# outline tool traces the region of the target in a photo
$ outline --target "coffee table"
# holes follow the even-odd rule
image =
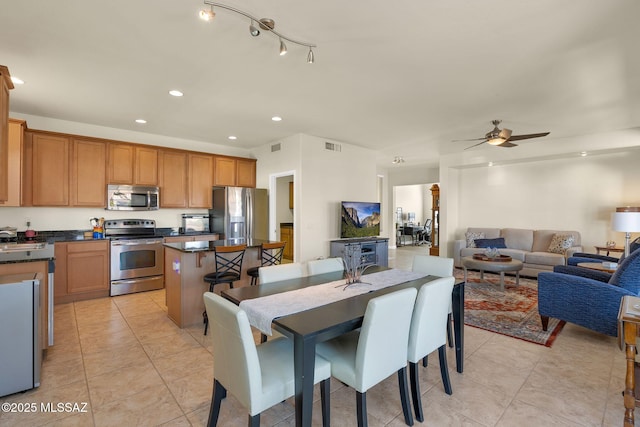
[[[465,284],[467,281],[467,269],[475,269],[480,270],[481,280],[484,280],[484,271],[500,273],[500,287],[503,292],[504,290],[504,273],[516,271],[516,285],[519,285],[519,271],[523,269],[523,264],[521,261],[512,259],[509,261],[496,261],[475,259],[471,256],[467,257],[463,257],[461,261],[464,269],[464,276]]]

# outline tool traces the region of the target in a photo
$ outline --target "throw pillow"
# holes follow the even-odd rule
[[[548,249],[548,252],[561,254],[565,254],[567,249],[571,248],[573,244],[574,240],[573,236],[569,234],[554,234]]]
[[[466,247],[469,248],[474,248],[476,247],[475,242],[476,239],[481,239],[485,237],[484,233],[482,232],[467,232],[465,233],[466,243]]]
[[[500,237],[501,238],[485,239],[477,239],[475,240],[475,244],[477,248],[507,248],[504,238]]]

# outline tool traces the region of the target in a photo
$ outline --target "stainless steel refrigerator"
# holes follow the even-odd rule
[[[268,240],[268,210],[269,212],[267,189],[261,189],[238,187],[213,187],[213,194],[212,198],[213,208],[209,211],[210,217],[210,232],[218,233],[227,240],[237,243],[251,243],[252,239]]]

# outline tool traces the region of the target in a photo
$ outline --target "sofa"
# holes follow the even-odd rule
[[[519,271],[522,276],[537,277],[539,273],[553,271],[554,266],[561,265],[566,265],[566,259],[577,252],[582,252],[581,239],[580,233],[576,231],[542,230],[507,228],[486,228],[470,227],[465,234],[465,239],[454,240],[453,257],[455,266],[462,268],[461,258],[486,251],[481,247],[470,247],[479,239],[478,243],[494,243],[494,238],[497,243],[503,242],[506,248],[499,248],[500,254],[509,256],[523,262],[523,270]]]

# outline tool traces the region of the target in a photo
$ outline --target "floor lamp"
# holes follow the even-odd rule
[[[629,255],[629,249],[631,233],[634,232],[640,232],[640,208],[636,207],[618,207],[612,215],[612,227],[614,231],[625,232],[625,244],[624,255],[625,257]]]

